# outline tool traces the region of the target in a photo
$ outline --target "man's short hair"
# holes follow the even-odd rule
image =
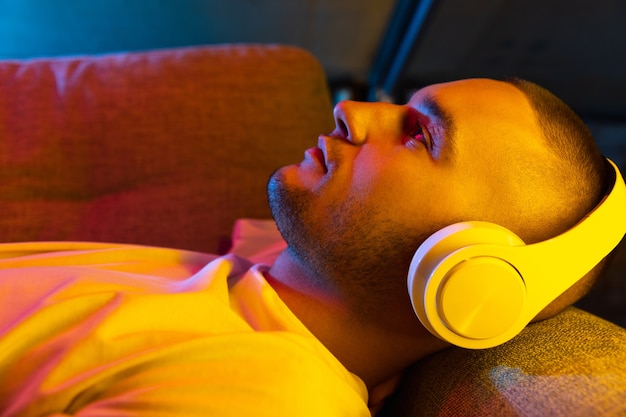
[[[572,211],[568,215],[571,227],[579,221],[601,201],[607,190],[609,178],[609,165],[598,149],[594,139],[588,128],[578,115],[565,103],[549,91],[529,81],[517,78],[504,80],[513,85],[527,97],[543,134],[546,146],[550,150],[555,162],[553,169],[554,178],[560,183],[557,185],[569,201],[576,203],[567,205]],[[550,317],[582,298],[598,280],[606,268],[610,256],[606,256],[600,263],[540,314],[539,319]]]

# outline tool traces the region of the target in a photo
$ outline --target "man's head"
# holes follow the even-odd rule
[[[521,81],[504,82],[484,79],[472,79],[430,86],[419,90],[406,105],[342,102],[335,107],[336,128],[332,133],[319,137],[318,147],[307,151],[301,163],[282,168],[272,176],[269,187],[270,203],[279,228],[288,243],[291,255],[318,278],[318,284],[350,296],[377,311],[383,305],[399,301],[401,294],[406,298],[406,274],[413,252],[425,238],[446,225],[465,220],[479,220],[493,222],[512,230],[528,243],[544,240],[568,229],[598,202],[604,190],[604,162],[585,127],[571,111],[555,97],[532,84]]]

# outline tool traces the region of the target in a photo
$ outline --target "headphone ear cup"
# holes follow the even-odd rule
[[[514,337],[546,306],[583,277],[623,239],[626,228],[626,184],[617,166],[608,159],[611,170],[610,184],[602,201],[574,226],[559,235],[543,241],[527,245],[513,233],[497,225],[481,222],[458,223],[440,230],[425,241],[416,252],[409,269],[408,284],[410,297],[415,311],[422,324],[435,335],[456,345],[471,348],[484,348],[498,345]]]
[[[410,297],[415,311],[422,324],[434,335],[455,345],[472,348],[483,348],[497,345],[511,338],[525,326],[520,320],[526,301],[526,289],[522,278],[514,266],[500,253],[493,253],[496,248],[525,245],[522,240],[506,228],[488,222],[462,222],[441,229],[426,240],[415,253],[409,271],[408,281]]]

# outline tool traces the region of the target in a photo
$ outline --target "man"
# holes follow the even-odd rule
[[[562,103],[542,89],[523,81],[502,82],[476,79],[426,87],[415,94],[406,106],[377,103],[342,102],[335,108],[336,130],[329,135],[320,137],[318,150],[309,151],[301,164],[281,169],[270,181],[270,201],[277,224],[289,245],[269,273],[282,284],[278,293],[307,326],[354,372],[373,388],[413,361],[444,346],[424,330],[410,309],[406,288],[406,269],[415,250],[426,237],[445,226],[462,220],[484,220],[507,227],[528,243],[541,241],[569,229],[600,201],[606,187],[605,163],[583,123]],[[546,309],[539,318],[549,317],[580,298],[597,271]]]
[[[219,258],[186,252],[110,245],[13,246],[2,248],[0,292],[18,294],[0,317],[0,404],[5,416],[45,415],[233,415],[369,415],[367,403],[374,409],[407,365],[448,345],[425,330],[413,313],[406,289],[406,273],[414,251],[428,236],[446,225],[465,220],[486,220],[507,227],[529,243],[545,240],[571,227],[599,202],[606,189],[605,162],[583,124],[566,106],[544,90],[523,81],[504,82],[478,79],[429,86],[417,92],[407,105],[343,102],[335,108],[336,130],[319,138],[317,147],[307,150],[302,162],[279,169],[269,181],[270,203],[277,225],[288,245],[271,267],[253,266],[234,256]],[[599,273],[600,266],[542,312],[536,319],[549,318],[582,296]]]

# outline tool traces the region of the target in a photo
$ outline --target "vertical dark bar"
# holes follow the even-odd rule
[[[381,92],[387,95],[392,95],[399,78],[416,43],[436,0],[399,0],[390,21],[380,50],[371,72],[369,83],[368,100],[372,101],[376,100]]]
[[[387,24],[387,27],[370,73],[368,83],[368,101],[376,101],[376,89],[381,86],[395,56],[398,44],[401,42],[418,0],[397,0],[391,17]]]

